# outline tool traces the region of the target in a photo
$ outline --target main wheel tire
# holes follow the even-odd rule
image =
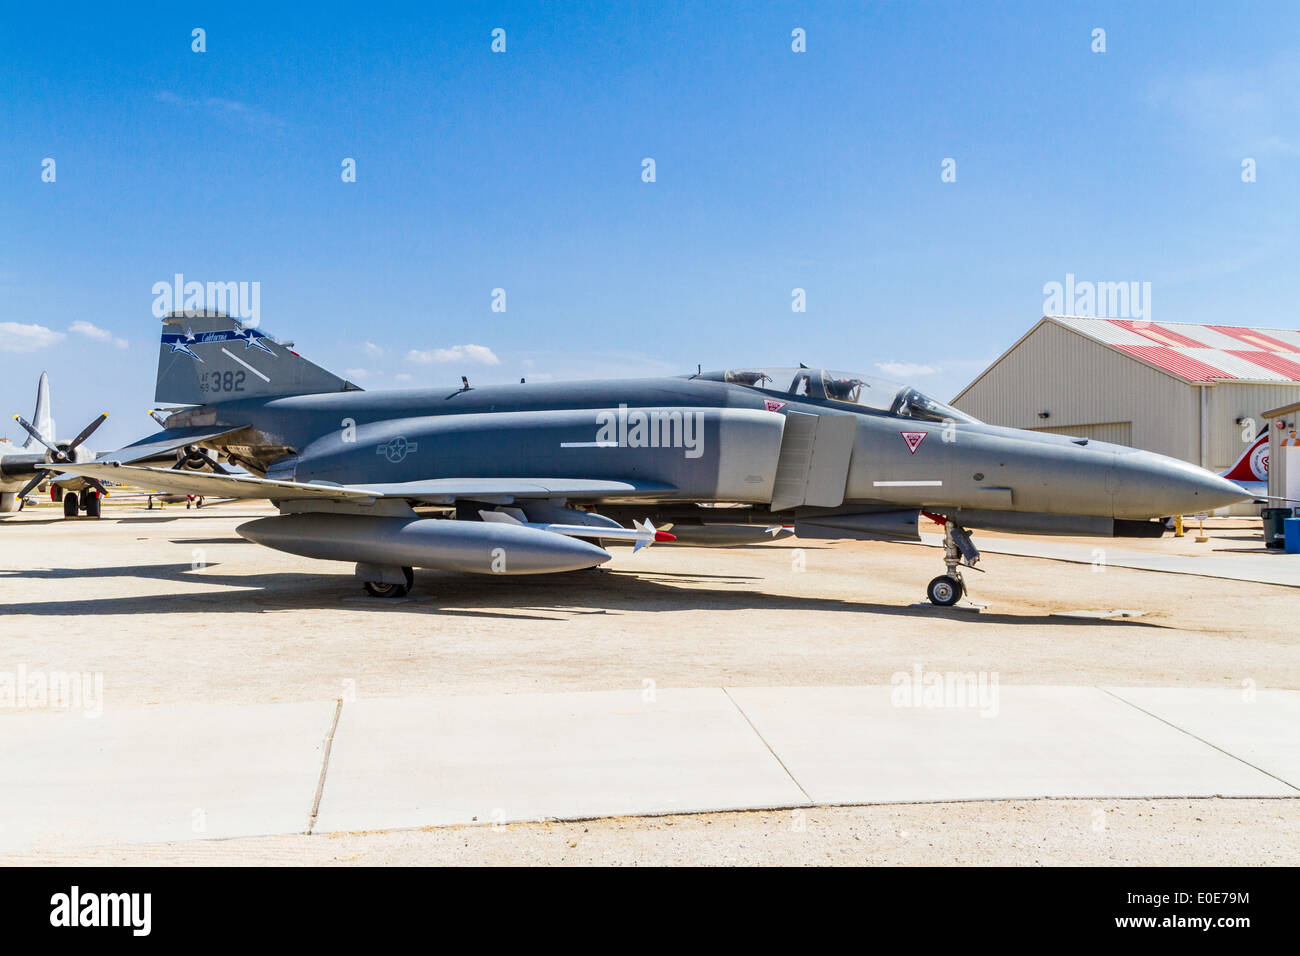
[[[413,567],[402,567],[402,571],[405,580],[405,584],[394,584],[378,582],[364,582],[364,588],[370,596],[389,598],[398,598],[406,596],[413,586],[414,580]]]
[[[87,492],[82,494],[82,506],[87,517],[98,518],[101,516],[101,500],[98,494],[93,492]]]
[[[78,494],[74,492],[66,492],[62,498],[65,518],[77,517],[79,512],[80,503]]]
[[[951,606],[957,603],[965,592],[962,582],[957,578],[947,575],[941,575],[930,582],[927,589],[927,595],[932,604],[939,606]]]

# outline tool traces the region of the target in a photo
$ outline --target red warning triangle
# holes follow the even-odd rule
[[[911,454],[915,454],[918,448],[927,435],[927,432],[900,432],[905,441]]]

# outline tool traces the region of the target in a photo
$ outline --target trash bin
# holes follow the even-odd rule
[[[1286,554],[1300,554],[1300,518],[1293,517],[1289,517],[1284,520],[1284,542]]]
[[[1262,508],[1261,513],[1263,528],[1263,534],[1266,546],[1270,548],[1282,548],[1284,545],[1285,527],[1284,523],[1287,519],[1292,517],[1292,508]]]

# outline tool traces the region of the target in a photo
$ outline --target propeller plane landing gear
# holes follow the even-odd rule
[[[944,575],[934,578],[927,587],[927,597],[934,605],[947,607],[955,605],[966,593],[966,585],[960,570],[962,564],[974,570],[980,558],[980,553],[971,540],[969,532],[944,516],[928,514],[925,515],[944,526],[944,561],[947,571]]]

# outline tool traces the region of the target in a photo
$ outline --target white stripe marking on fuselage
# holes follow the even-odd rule
[[[237,356],[232,353],[223,346],[221,352],[249,370],[266,382],[270,383],[270,378],[266,375]]]
[[[873,481],[873,487],[940,487],[944,483],[940,480],[894,480],[890,481]]]
[[[560,443],[560,448],[609,448],[618,447],[617,441],[591,441],[589,442],[564,442]]]

